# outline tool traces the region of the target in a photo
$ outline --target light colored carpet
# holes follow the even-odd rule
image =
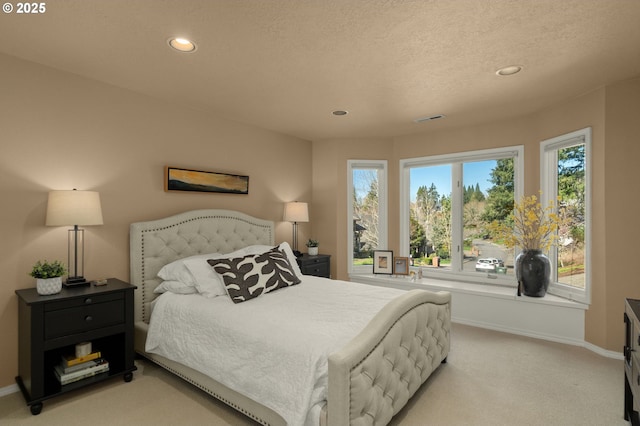
[[[447,365],[443,364],[418,391],[408,405],[391,421],[394,426],[443,425],[519,425],[571,425],[620,426],[628,424],[623,420],[623,362],[602,357],[587,349],[454,324],[452,334],[452,346]],[[114,425],[255,425],[255,423],[195,388],[144,360],[137,360],[138,369],[131,384],[115,379],[71,394],[45,401],[42,413],[33,417],[19,392],[0,398],[0,425],[93,426]]]

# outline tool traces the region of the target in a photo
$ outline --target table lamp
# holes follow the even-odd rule
[[[69,275],[64,285],[68,287],[89,284],[84,277],[84,230],[78,226],[103,225],[103,220],[99,193],[92,191],[81,191],[75,190],[57,190],[49,192],[46,219],[46,226],[63,226],[72,225],[73,229],[68,230],[68,263]]]
[[[298,249],[297,238],[298,240],[297,230],[297,226],[299,222],[309,222],[308,204],[303,202],[289,202],[285,204],[284,213],[284,221],[293,222],[293,252],[299,258],[302,254]]]

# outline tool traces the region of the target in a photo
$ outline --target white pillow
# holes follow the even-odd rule
[[[227,294],[219,276],[207,262],[208,259],[218,259],[225,258],[226,255],[216,254],[206,258],[189,259],[184,262],[185,266],[194,278],[196,290],[200,293],[209,298]]]
[[[193,276],[185,266],[185,260],[200,258],[204,260],[220,254],[216,253],[209,253],[211,254],[196,255],[176,260],[168,264],[161,268],[157,275],[162,279],[166,281],[178,281],[195,288],[196,282]]]
[[[179,281],[164,281],[154,289],[154,293],[163,294],[161,293],[169,292],[177,294],[192,294],[197,292],[196,286],[189,285]]]

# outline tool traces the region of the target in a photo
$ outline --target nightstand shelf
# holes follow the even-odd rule
[[[136,287],[116,279],[109,279],[107,285],[64,288],[59,294],[44,296],[38,295],[35,288],[16,290],[19,301],[19,375],[16,380],[33,415],[39,414],[42,409],[43,401],[119,375],[127,382],[131,381],[135,370],[133,342],[133,293]],[[62,386],[54,374],[54,366],[60,363],[63,355],[75,353],[75,345],[82,342],[91,342],[93,351],[101,351],[101,357],[109,361],[109,371]]]
[[[296,259],[301,271],[305,275],[311,275],[321,277],[330,278],[330,255],[319,254],[312,256],[307,254],[304,254]]]

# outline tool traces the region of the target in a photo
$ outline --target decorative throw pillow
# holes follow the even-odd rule
[[[262,254],[248,255],[240,258],[220,259],[211,259],[207,261],[223,279],[227,292],[234,303],[240,303],[257,297],[263,294],[282,288],[297,284],[301,282],[294,272],[285,254],[276,247]]]
[[[297,262],[297,258],[294,254],[290,246],[287,242],[282,242],[276,247],[286,256],[292,269],[294,273],[298,278],[302,279],[303,275],[299,267]],[[258,254],[263,253],[270,250],[274,248],[273,246],[263,245],[256,245],[245,248],[246,252],[241,255]]]

